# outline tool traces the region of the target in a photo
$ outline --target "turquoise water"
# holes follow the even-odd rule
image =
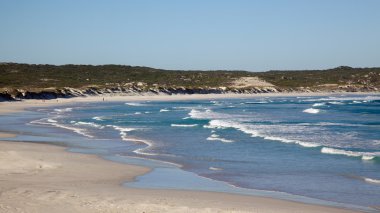
[[[14,124],[24,133],[14,140],[43,141],[51,141],[66,145],[77,151],[101,154],[110,158],[114,156],[127,156],[152,159],[169,162],[180,166],[185,171],[245,189],[254,189],[286,193],[315,199],[362,206],[380,206],[380,96],[365,96],[303,97],[279,97],[191,101],[86,103],[56,108],[36,109],[19,117],[17,121],[10,117],[3,116],[0,123],[0,129],[14,129]]]

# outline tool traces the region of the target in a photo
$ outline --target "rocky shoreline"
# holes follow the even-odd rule
[[[339,87],[326,89],[314,88],[295,88],[297,89],[289,88],[284,89],[276,87],[262,87],[240,88],[223,87],[213,88],[197,88],[175,87],[138,87],[140,86],[124,87],[119,86],[117,87],[101,88],[91,87],[80,89],[67,87],[60,89],[54,89],[50,88],[46,89],[40,89],[28,90],[20,89],[6,90],[0,93],[0,101],[14,101],[26,99],[41,99],[43,100],[61,98],[83,97],[90,96],[115,95],[126,96],[153,95],[166,95],[189,94],[252,94],[275,93],[292,93],[296,92],[305,93],[312,93],[327,92],[331,93],[344,92],[378,92],[378,88],[366,87]]]

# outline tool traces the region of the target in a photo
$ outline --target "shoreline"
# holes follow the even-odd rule
[[[107,211],[118,212],[121,210],[136,211],[201,211],[205,212],[226,211],[286,212],[293,212],[302,210],[304,212],[356,212],[351,210],[333,207],[302,203],[272,198],[247,195],[240,195],[221,192],[190,191],[184,190],[150,189],[138,189],[120,186],[126,181],[130,182],[138,176],[148,173],[150,170],[145,167],[141,167],[128,164],[123,164],[103,159],[98,156],[68,152],[64,148],[51,145],[26,143],[0,142],[1,151],[9,149],[14,152],[23,152],[22,157],[29,155],[26,149],[37,153],[39,149],[48,149],[54,156],[70,156],[71,159],[61,159],[59,166],[54,164],[55,157],[53,157],[53,164],[44,165],[40,166],[41,170],[33,171],[32,174],[40,181],[42,177],[37,177],[41,174],[50,172],[53,177],[57,177],[57,173],[62,173],[61,168],[67,164],[83,168],[78,168],[74,171],[88,170],[85,166],[82,161],[89,161],[101,167],[88,172],[79,172],[77,179],[72,180],[74,185],[80,183],[82,178],[86,178],[95,174],[104,173],[106,180],[95,179],[91,186],[93,189],[89,190],[82,188],[77,189],[69,187],[57,180],[54,184],[59,184],[55,187],[66,189],[65,193],[81,193],[81,202],[85,202],[87,197],[98,197],[98,199],[94,204],[109,197],[118,197],[114,199],[123,202],[111,202],[102,204]],[[56,105],[61,105],[80,102],[94,102],[101,101],[102,97],[91,97],[87,98],[58,99],[58,104],[56,100],[47,100],[43,102],[40,100],[32,100],[16,102],[10,102],[6,104],[0,103],[0,114],[15,113],[31,107],[46,107]],[[228,98],[233,98],[266,97],[261,94],[259,95],[234,95],[230,96],[200,95],[162,96],[105,96],[107,101],[153,101],[207,99]],[[68,205],[72,205],[84,212],[103,211],[100,207],[97,209],[90,205],[85,207],[81,204],[66,197]],[[0,182],[3,194],[4,182],[14,181],[9,178],[15,175],[16,179],[26,183],[33,180],[23,178],[23,173],[19,173],[13,174],[14,172],[0,178],[7,180]],[[128,175],[121,172],[110,171],[107,177],[107,167],[115,166],[124,170],[139,170],[136,172]],[[116,175],[117,176],[122,175],[124,179],[118,182],[111,178]],[[33,190],[42,193],[38,190],[45,187],[37,184]],[[50,156],[45,156],[43,152],[38,154],[47,158],[46,162],[51,162]],[[9,137],[10,135],[0,134],[0,137]],[[36,162],[32,155],[31,162]],[[77,157],[81,160],[78,161],[72,159]],[[292,96],[302,96],[299,94],[292,94]],[[35,212],[42,211],[42,209],[36,209]],[[147,202],[141,202],[141,200],[150,200]],[[306,96],[312,96],[308,92]],[[59,178],[65,179],[64,175]],[[135,200],[135,196],[140,199]],[[41,207],[49,204],[45,203]],[[1,209],[4,204],[0,204]],[[117,207],[112,210],[112,206]],[[28,165],[26,170],[30,169]],[[12,109],[8,108],[12,105]],[[318,96],[323,94],[313,95]],[[43,169],[46,167],[50,169]],[[161,197],[165,194],[164,198]]]
[[[253,98],[278,97],[284,97],[311,96],[309,97],[318,96],[324,96],[335,95],[339,96],[346,95],[379,95],[380,92],[334,92],[336,93],[328,92],[317,92],[307,93],[295,92],[293,93],[268,93],[246,94],[233,94],[235,93],[227,94],[188,94],[166,95],[162,94],[156,95],[143,94],[139,95],[121,95],[117,94],[102,95],[79,97],[64,98],[50,99],[23,99],[19,101],[6,101],[0,102],[0,114],[7,114],[22,111],[27,108],[40,107],[45,107],[57,105],[62,105],[74,103],[95,102],[103,102],[103,97],[105,102],[139,101],[172,101],[179,100],[177,101],[192,100],[203,100],[226,99]]]

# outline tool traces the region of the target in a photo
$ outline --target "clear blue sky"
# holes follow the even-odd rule
[[[359,67],[367,67],[380,66],[380,0],[161,0],[6,0],[0,0],[0,62],[10,62],[64,64],[122,64],[147,66],[170,69],[241,69],[255,71],[261,71],[273,69],[311,69],[328,68],[344,65]]]

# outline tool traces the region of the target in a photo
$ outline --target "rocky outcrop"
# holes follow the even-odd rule
[[[10,101],[14,100],[14,97],[13,97],[9,94],[6,92],[2,92],[4,93],[0,93],[0,102],[3,101]]]
[[[273,87],[261,88],[240,88],[242,89],[234,88],[221,87],[215,88],[204,88],[200,87],[196,88],[176,87],[150,87],[133,85],[134,86],[126,87],[117,86],[119,87],[99,88],[91,87],[80,89],[66,87],[66,88],[50,90],[41,90],[37,92],[35,91],[19,90],[7,91],[0,93],[0,101],[6,101],[28,99],[53,99],[60,98],[83,97],[87,96],[108,95],[124,95],[128,96],[149,94],[150,95],[156,95],[163,94],[167,95],[186,94],[223,94],[227,93],[246,94],[263,93],[274,92],[278,92],[279,90]]]

